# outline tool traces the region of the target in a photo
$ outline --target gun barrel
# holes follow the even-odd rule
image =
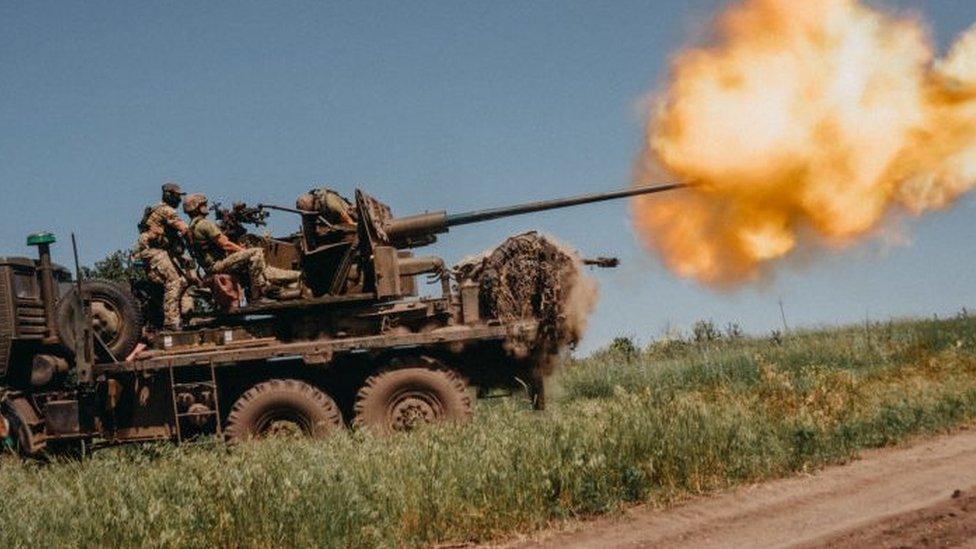
[[[665,185],[649,185],[605,193],[589,194],[553,200],[546,200],[502,208],[495,208],[448,215],[445,221],[448,227],[452,227],[512,216],[583,205],[647,194],[656,194],[683,188],[687,186],[679,183],[672,183]]]
[[[450,227],[486,221],[530,213],[606,201],[640,195],[660,193],[688,187],[688,184],[669,184],[641,186],[603,193],[591,194],[567,198],[541,201],[506,207],[487,209],[449,215],[445,210],[391,219],[387,232],[393,238],[411,237],[421,235],[431,235],[447,232]]]
[[[262,210],[266,209],[269,210],[274,210],[302,215],[314,215],[318,212],[309,211],[286,207],[269,204],[265,204],[261,203],[255,207]]]
[[[567,198],[541,201],[507,207],[479,210],[457,214],[446,215],[445,220],[446,227],[455,226],[486,221],[501,218],[549,210],[593,203],[640,195],[661,193],[686,187],[686,183],[643,186],[603,193],[591,194]]]

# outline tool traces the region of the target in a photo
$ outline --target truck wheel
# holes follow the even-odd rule
[[[229,442],[238,442],[249,439],[292,433],[301,433],[314,438],[322,438],[343,427],[343,420],[339,408],[329,395],[305,382],[291,379],[274,379],[256,385],[244,393],[235,403],[227,418],[226,436]]]
[[[116,283],[103,280],[82,281],[83,290],[91,297],[91,307],[92,327],[114,357],[119,361],[124,360],[135,349],[142,331],[142,319],[139,307],[131,293]],[[59,334],[62,343],[68,350],[73,351],[75,347],[75,330],[72,321],[74,317],[76,286],[72,287],[58,302],[56,308],[56,317]]]
[[[370,428],[382,433],[412,430],[423,425],[444,421],[465,422],[472,416],[472,403],[465,381],[453,371],[426,367],[409,367],[385,371],[370,377],[358,393],[356,397],[354,426],[358,428]]]

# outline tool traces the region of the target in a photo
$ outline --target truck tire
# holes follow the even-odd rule
[[[450,370],[427,366],[415,366],[384,371],[368,378],[358,393],[354,408],[355,412],[354,427],[372,429],[380,433],[408,431],[426,424],[448,421],[460,423],[469,420],[472,414],[472,401],[467,389],[467,384],[458,374]]]
[[[290,425],[299,428],[303,434],[315,438],[322,438],[343,427],[342,415],[334,400],[324,392],[303,381],[291,379],[273,379],[256,385],[247,391],[236,401],[227,418],[226,437],[229,442],[236,442],[273,435]]]
[[[129,291],[116,283],[103,280],[89,280],[81,282],[83,289],[91,298],[92,325],[95,330],[115,359],[122,361],[135,349],[142,332],[142,318],[138,304]],[[75,305],[76,286],[74,286],[58,300],[55,313],[61,343],[70,351],[74,352],[76,335],[72,322]]]

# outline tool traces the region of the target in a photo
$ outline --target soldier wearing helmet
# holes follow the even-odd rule
[[[259,248],[245,248],[231,241],[212,220],[207,219],[209,209],[207,197],[201,194],[191,194],[184,200],[184,210],[191,218],[189,229],[189,240],[193,249],[194,255],[208,274],[229,274],[247,277],[250,282],[252,297],[259,294],[266,297],[275,298],[280,297],[282,286],[299,280],[300,272],[271,267],[267,265],[263,250]]]
[[[330,188],[323,187],[311,190],[300,196],[296,201],[297,208],[301,210],[315,212],[330,225],[355,225],[357,215],[350,201]]]
[[[330,238],[343,233],[355,232],[358,215],[351,202],[337,192],[329,188],[323,187],[314,189],[298,197],[296,204],[297,209],[307,213],[302,215],[303,232],[309,243],[313,248],[329,242]]]
[[[188,226],[179,216],[176,210],[184,194],[178,184],[169,182],[162,186],[162,201],[145,209],[143,217],[138,226],[139,234],[138,240],[133,252],[133,258],[145,264],[148,278],[164,288],[163,303],[164,329],[177,330],[181,329],[181,300],[185,291],[189,285],[189,279],[195,278],[192,265],[185,256],[185,248],[183,238],[188,232]]]

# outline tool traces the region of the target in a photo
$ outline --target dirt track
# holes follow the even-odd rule
[[[715,497],[703,498],[665,510],[635,508],[621,518],[579,523],[564,531],[547,534],[513,546],[538,548],[682,546],[703,547],[801,546],[806,547],[927,547],[976,546],[976,429],[919,442],[909,447],[869,452],[851,465],[831,468],[813,475],[745,487]]]

